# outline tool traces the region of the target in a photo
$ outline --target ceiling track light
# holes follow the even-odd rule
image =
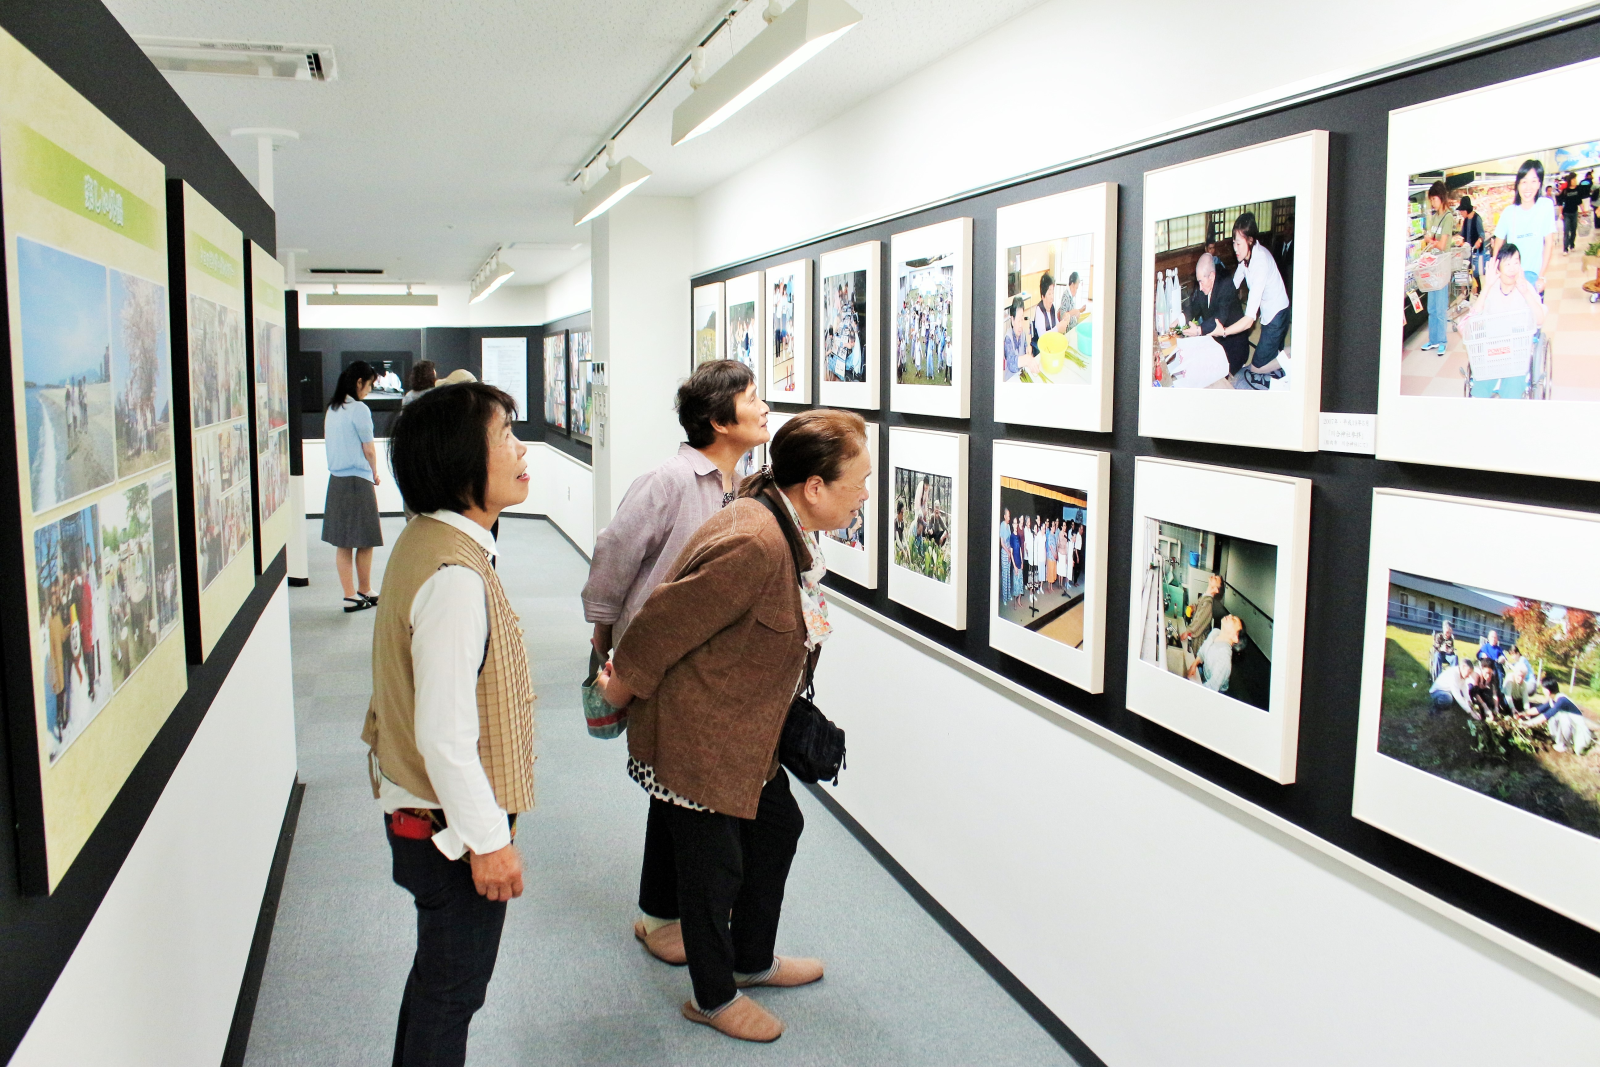
[[[574,214],[574,225],[582,225],[605,213],[652,176],[652,172],[630,155],[613,164],[609,163],[611,150],[609,144],[604,158],[608,161],[604,173],[584,190]]]
[[[757,36],[696,87],[691,96],[674,110],[672,142],[675,146],[715,128],[856,25],[863,16],[843,0],[796,0],[774,18]],[[772,13],[770,5],[763,17]]]
[[[504,284],[515,273],[513,269],[500,263],[499,258],[501,248],[496,249],[474,275],[471,281],[469,304],[474,304],[486,298]]]

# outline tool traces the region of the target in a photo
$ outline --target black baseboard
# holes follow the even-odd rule
[[[310,578],[298,578],[290,577],[286,579],[288,585],[292,587],[308,587],[310,584]]]
[[[1011,971],[952,915],[820,785],[813,784],[806,787],[898,883],[1016,1002],[1032,1018],[1082,1067],[1108,1067],[1103,1061]]]
[[[282,888],[292,848],[306,784],[297,779],[291,789],[239,992],[235,1011],[221,1062],[222,1067],[243,1067],[255,1010],[276,918]]]

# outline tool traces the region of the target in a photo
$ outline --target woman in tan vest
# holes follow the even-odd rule
[[[396,482],[415,518],[407,524],[390,555],[373,636],[373,694],[364,729],[374,794],[382,804],[395,882],[413,894],[417,909],[417,949],[401,1003],[393,1063],[399,1065],[462,1065],[471,1017],[481,1005],[495,964],[507,901],[523,893],[522,866],[514,843],[517,815],[533,808],[533,695],[522,630],[491,562],[497,548],[490,530],[501,510],[527,499],[526,446],[513,435],[514,400],[493,386],[475,383],[434,388],[404,407],[391,430],[390,459]]]
[[[791,418],[772,439],[772,465],[742,483],[739,499],[706,521],[685,546],[669,579],[655,589],[630,625],[596,683],[615,707],[632,706],[629,725],[630,775],[650,793],[652,807],[669,835],[676,862],[682,935],[695,998],[682,1007],[684,1017],[743,1040],[772,1041],[781,1036],[784,1024],[739,990],[753,986],[798,986],[823,976],[820,960],[775,956],[774,949],[786,878],[804,822],[778,759],[778,739],[809,655],[814,659],[830,630],[820,582],[825,568],[816,533],[846,527],[867,499],[871,467],[862,417],[853,413],[821,408]],[[795,559],[811,561],[797,576]]]

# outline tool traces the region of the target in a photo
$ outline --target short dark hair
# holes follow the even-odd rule
[[[1555,695],[1559,693],[1559,681],[1553,676],[1547,675],[1542,681],[1541,685],[1550,694]]]
[[[1259,230],[1256,218],[1253,212],[1245,211],[1238,216],[1232,225],[1232,233],[1244,235],[1252,244],[1259,242]]]
[[[434,387],[437,383],[437,373],[436,364],[430,360],[422,360],[413,365],[409,375],[408,388],[413,391],[420,392]]]
[[[698,449],[707,447],[715,441],[714,423],[726,426],[737,422],[737,400],[756,381],[750,368],[736,360],[717,360],[702,364],[679,386],[675,404],[679,421],[691,446]]]
[[[1517,245],[1508,241],[1503,243],[1501,247],[1496,254],[1495,259],[1497,264],[1514,256],[1520,258],[1520,252]]]
[[[1039,282],[1039,297],[1042,300],[1052,287],[1056,284],[1055,279],[1048,270],[1041,275]]]
[[[390,430],[389,456],[392,473],[408,508],[419,515],[441,510],[461,512],[470,507],[483,507],[487,480],[491,421],[501,414],[515,419],[515,400],[505,392],[484,382],[437,386],[418,397],[395,417]]]
[[[1432,183],[1427,191],[1426,197],[1430,200],[1437,198],[1442,205],[1446,203],[1448,198],[1448,190],[1445,184],[1442,180],[1437,180]]]

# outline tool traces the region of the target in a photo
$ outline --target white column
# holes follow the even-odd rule
[[[692,266],[693,202],[685,198],[648,197],[630,196],[591,224],[592,309],[595,358],[607,367],[607,425],[603,437],[597,433],[593,453],[594,485],[594,529],[597,533],[608,524],[623,494],[635,478],[670,458],[684,438],[673,408],[675,389],[690,370],[690,277]]]
[[[274,174],[273,165],[274,141],[270,135],[257,135],[258,161],[258,177],[257,184],[258,192],[269,207],[275,208],[274,195]]]

